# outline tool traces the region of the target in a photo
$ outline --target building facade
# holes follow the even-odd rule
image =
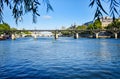
[[[102,17],[100,20],[102,24],[102,28],[103,28],[107,27],[111,22],[112,24],[113,19],[109,17]]]

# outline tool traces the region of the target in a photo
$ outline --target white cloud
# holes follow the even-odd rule
[[[53,16],[45,15],[44,14],[43,19],[51,19],[52,17]]]

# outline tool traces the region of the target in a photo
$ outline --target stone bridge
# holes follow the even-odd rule
[[[22,32],[27,31],[35,33],[34,36],[34,38],[37,38],[36,33],[39,32],[50,32],[54,33],[54,38],[57,39],[58,37],[58,33],[65,31],[68,31],[74,34],[74,38],[76,39],[79,38],[79,33],[86,32],[93,32],[94,33],[96,38],[99,38],[99,33],[104,32],[112,32],[113,33],[115,38],[117,39],[118,38],[118,34],[120,31],[120,29],[116,29],[112,30],[114,29],[110,29],[104,30],[106,29],[102,30],[101,29],[87,30],[74,30],[76,29],[72,30],[61,30],[55,29],[57,30],[21,30],[9,31],[13,33],[12,34],[11,36],[14,37],[15,32]]]

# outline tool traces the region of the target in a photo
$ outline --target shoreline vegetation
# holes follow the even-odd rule
[[[77,33],[77,39],[78,37],[83,38],[95,38],[97,34],[98,39],[99,38],[120,38],[120,18],[116,19],[115,21],[113,21],[106,26],[103,27],[102,25],[103,25],[101,21],[97,19],[94,22],[90,23],[86,24],[88,25],[83,24],[85,25],[75,25],[75,24],[68,28],[63,27],[60,29],[65,31],[61,31],[59,32],[55,31],[51,33],[53,35],[49,35],[48,36],[63,37],[71,37],[75,36],[75,33]],[[47,35],[41,35],[38,33],[37,35],[37,31],[35,34],[35,32],[31,32],[24,29],[21,30],[23,31],[17,31],[17,29],[15,28],[11,28],[9,24],[5,23],[1,24],[0,25],[0,40],[13,39],[23,37],[29,37],[34,36],[32,37],[41,36],[47,36]],[[96,32],[92,30],[110,30],[108,29],[114,30],[113,32],[111,31],[102,31]],[[69,31],[72,30],[84,30],[83,32],[81,31],[82,32],[77,31],[79,32],[75,31]],[[105,18],[105,20],[109,20],[111,18]],[[86,30],[91,30],[89,31],[84,31]],[[117,32],[114,31],[118,30]],[[57,35],[57,36],[54,35],[58,34]]]

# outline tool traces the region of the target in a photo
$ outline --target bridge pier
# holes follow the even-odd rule
[[[77,33],[74,34],[74,39],[78,39],[79,38],[79,34]]]
[[[35,33],[33,37],[35,38],[33,39],[37,39],[37,35]]]
[[[118,38],[118,34],[116,33],[114,33],[115,37],[116,40]]]
[[[118,30],[114,30],[110,31],[114,34],[115,39],[119,38],[118,37],[118,34],[120,31]]]
[[[95,32],[95,37],[98,38],[99,38],[99,32],[97,32],[96,34]]]
[[[54,36],[55,40],[58,39],[58,34],[56,32]]]
[[[55,40],[58,39],[59,35],[58,37],[58,32],[59,31],[55,30],[54,35]]]
[[[16,38],[15,34],[12,34],[11,37],[12,40],[15,40]]]
[[[34,40],[35,39],[37,39],[37,34],[35,32],[33,35]]]
[[[32,37],[35,39],[37,39],[37,35],[36,30],[34,33],[33,31]]]

